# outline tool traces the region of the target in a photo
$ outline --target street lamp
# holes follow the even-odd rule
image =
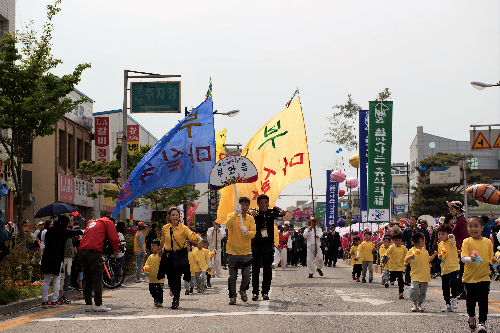
[[[223,113],[219,113],[216,109],[213,113],[215,116],[215,114],[226,115],[230,117],[232,117],[236,116],[239,112],[241,110],[234,110],[227,112]]]
[[[471,82],[471,85],[475,88],[479,90],[482,90],[487,87],[498,86],[500,86],[500,80],[497,84],[491,85],[493,84],[488,84],[480,82]]]

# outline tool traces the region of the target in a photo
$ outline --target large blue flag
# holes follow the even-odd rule
[[[113,213],[115,219],[121,210],[126,207],[137,198],[159,188],[166,188],[179,187],[187,184],[208,183],[211,170],[216,161],[214,121],[213,120],[213,105],[211,96],[202,103],[157,142],[143,158],[132,172],[119,194]]]

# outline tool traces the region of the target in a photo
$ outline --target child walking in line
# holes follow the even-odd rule
[[[390,258],[389,275],[390,281],[392,285],[396,279],[398,280],[399,294],[399,299],[405,299],[403,294],[404,288],[403,273],[405,270],[405,258],[408,251],[405,246],[402,245],[403,234],[400,230],[392,233],[392,237],[394,244],[390,246],[385,255],[383,259],[384,261]]]
[[[371,240],[372,239],[372,235],[371,231],[365,231],[363,234],[364,240],[359,247],[361,262],[362,260],[362,283],[366,283],[366,273],[368,267],[369,273],[369,283],[372,283],[373,279],[373,257],[374,245]]]
[[[496,259],[494,258],[492,242],[487,238],[480,236],[484,227],[483,222],[480,217],[470,217],[467,223],[467,230],[470,237],[463,240],[461,251],[462,261],[465,265],[463,279],[467,293],[467,301],[468,325],[471,330],[478,329],[477,332],[486,333],[486,329],[485,324],[487,319],[488,309],[488,297],[490,286],[490,270],[489,263],[495,263]],[[476,326],[475,309],[476,305],[476,300],[479,308],[479,322]]]
[[[197,248],[193,242],[187,240],[186,244],[186,248],[188,252],[188,261],[189,259],[191,277],[190,281],[184,281],[185,291],[185,295],[188,295],[194,291],[194,283],[195,277],[197,272],[201,271],[201,266],[198,257],[196,253],[198,249]]]
[[[437,236],[440,241],[438,244],[438,256],[441,261],[441,275],[443,296],[445,301],[445,305],[441,312],[451,312],[458,307],[457,292],[458,294],[458,274],[460,270],[460,267],[457,249],[455,241],[455,237],[452,233],[452,229],[450,225],[442,224],[437,229]],[[451,292],[451,298],[450,295],[450,290]]]
[[[217,248],[212,251],[208,250],[209,244],[208,240],[204,240],[203,243],[203,249],[205,253],[208,253],[209,258],[207,261],[207,265],[208,267],[206,273],[206,285],[204,285],[208,288],[211,288],[211,259],[215,254],[217,252]]]
[[[411,283],[410,296],[414,303],[411,309],[412,312],[423,311],[422,304],[425,299],[428,284],[431,280],[430,269],[429,263],[437,256],[437,250],[431,257],[425,248],[425,235],[420,232],[414,232],[412,235],[412,240],[414,247],[408,251],[408,255],[405,259],[406,264],[410,263],[411,269],[410,276],[411,274]]]
[[[360,252],[358,248],[360,244],[360,238],[357,236],[353,238],[353,244],[350,250],[351,258],[353,265],[352,278],[358,282],[360,282],[360,277],[362,269],[362,263],[359,256],[360,256]]]
[[[209,261],[212,256],[215,252],[217,250],[215,250],[211,252],[208,250],[208,242],[205,240],[198,242],[198,250],[196,254],[197,254],[201,268],[201,274],[199,278],[197,278],[201,280],[201,287],[202,285],[201,291],[199,285],[198,288],[198,293],[204,292],[207,286],[207,274],[209,266]]]
[[[383,244],[380,246],[379,251],[379,255],[382,259],[385,255],[387,259],[381,261],[382,277],[382,282],[381,282],[387,289],[389,286],[389,263],[390,259],[386,255],[387,251],[391,245],[391,239],[389,235],[385,235],[383,239]]]
[[[163,287],[165,282],[165,278],[161,279],[157,279],[158,271],[160,264],[161,258],[158,253],[160,246],[160,240],[153,240],[151,243],[151,250],[152,254],[148,258],[145,265],[144,270],[145,272],[149,272],[149,289],[150,293],[154,300],[154,306],[158,307],[162,307],[163,299]]]

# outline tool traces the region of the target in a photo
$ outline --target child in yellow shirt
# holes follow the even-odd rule
[[[445,302],[445,305],[441,312],[451,312],[458,307],[457,292],[458,294],[458,274],[460,270],[460,267],[457,249],[454,234],[453,236],[451,226],[444,224],[437,227],[437,234],[440,241],[438,245],[438,256],[441,261],[441,269],[442,289]],[[450,289],[451,291],[451,299],[450,296]]]
[[[386,255],[386,260],[382,260],[381,262],[382,276],[382,283],[387,289],[389,286],[389,264],[390,258],[387,257],[386,254],[391,244],[391,239],[389,235],[385,235],[383,239],[383,242],[379,249],[379,254],[380,258],[382,258]]]
[[[414,247],[408,251],[408,255],[405,259],[406,264],[410,263],[411,269],[411,279],[410,296],[414,303],[411,309],[412,312],[423,311],[422,304],[425,298],[428,284],[431,280],[430,269],[429,263],[438,255],[437,250],[431,257],[425,248],[425,237],[423,233],[419,232],[414,232],[412,235],[412,240]]]
[[[481,236],[484,227],[481,217],[470,217],[467,223],[467,230],[470,237],[465,239],[462,244],[461,253],[461,259],[465,266],[462,280],[467,291],[467,312],[469,316],[468,325],[471,330],[475,330],[476,326],[475,307],[477,302],[479,309],[479,323],[477,326],[477,332],[486,332],[485,323],[487,319],[488,307],[488,297],[490,286],[490,270],[489,263],[496,263],[494,255],[492,242],[487,238]]]
[[[188,252],[188,261],[189,259],[191,278],[189,282],[185,280],[184,284],[186,291],[185,290],[185,295],[190,295],[188,294],[193,293],[194,287],[194,283],[196,272],[202,271],[201,270],[201,266],[198,257],[196,253],[198,249],[197,250],[196,244],[195,242],[187,241],[186,242],[186,248]]]
[[[353,244],[350,250],[351,257],[353,265],[352,278],[358,282],[360,282],[359,278],[361,274],[362,267],[362,263],[359,257],[360,255],[360,251],[358,248],[360,244],[360,238],[357,236],[353,238]]]
[[[199,275],[194,274],[196,278],[199,282],[198,289],[198,293],[204,292],[207,285],[207,273],[209,266],[209,261],[212,256],[215,252],[215,250],[211,252],[207,249],[208,243],[205,239],[197,244],[198,250],[196,254],[198,257],[201,268],[201,271]],[[206,248],[205,246],[206,243]],[[201,289],[200,287],[201,284]]]
[[[206,272],[206,287],[211,288],[211,264],[210,260],[216,252],[216,249],[212,250],[214,251],[209,251],[208,248],[209,244],[208,240],[204,240],[203,243],[203,249],[209,252],[209,260],[207,261],[208,267],[207,271]]]
[[[366,283],[366,272],[368,267],[369,273],[369,283],[372,283],[373,279],[373,257],[374,245],[371,240],[372,239],[372,235],[371,231],[365,231],[363,234],[364,240],[359,247],[360,252],[360,256],[362,263],[362,283]]]
[[[403,235],[401,231],[393,232],[391,236],[394,242],[394,244],[390,246],[386,253],[384,260],[390,257],[389,268],[389,278],[392,285],[396,279],[398,280],[399,294],[399,299],[404,299],[403,293],[404,289],[403,272],[405,269],[405,257],[408,251],[402,244]]]
[[[158,271],[160,264],[161,258],[158,253],[160,246],[160,240],[153,240],[151,243],[151,250],[152,254],[148,258],[144,268],[145,272],[149,272],[149,289],[150,293],[154,300],[154,306],[158,307],[162,307],[163,299],[163,287],[165,282],[165,278],[161,279],[157,279]]]

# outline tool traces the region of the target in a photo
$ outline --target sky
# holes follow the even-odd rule
[[[237,109],[242,111],[235,117],[215,116],[215,131],[227,128],[227,143],[245,144],[269,120],[281,111],[298,86],[308,138],[314,193],[324,195],[326,190],[326,171],[335,159],[344,159],[346,174],[355,177],[356,171],[348,165],[348,158],[358,152],[335,153],[339,146],[323,142],[333,106],[346,103],[348,94],[364,109],[385,87],[390,89],[394,103],[392,161],[398,163],[409,162],[409,147],[416,134],[416,126],[424,126],[424,132],[456,140],[468,140],[470,124],[500,124],[500,87],[493,87],[478,91],[470,85],[471,80],[493,84],[500,81],[500,2],[491,0],[479,1],[444,0],[392,1],[225,1],[105,0],[62,0],[61,11],[54,19],[53,56],[65,62],[52,72],[57,75],[69,74],[79,63],[90,62],[93,67],[85,71],[77,88],[95,101],[94,112],[121,109],[123,104],[123,73],[124,69],[164,74],[182,74],[182,106],[195,107],[203,101],[211,76],[213,84],[214,109],[223,112]],[[31,19],[38,28],[46,21],[46,0],[16,0],[16,29],[21,30]],[[131,116],[159,139],[183,117],[179,114],[135,114]],[[311,199],[310,179],[289,184],[281,194],[305,196],[281,196],[276,204],[283,208],[294,205],[296,200]]]

